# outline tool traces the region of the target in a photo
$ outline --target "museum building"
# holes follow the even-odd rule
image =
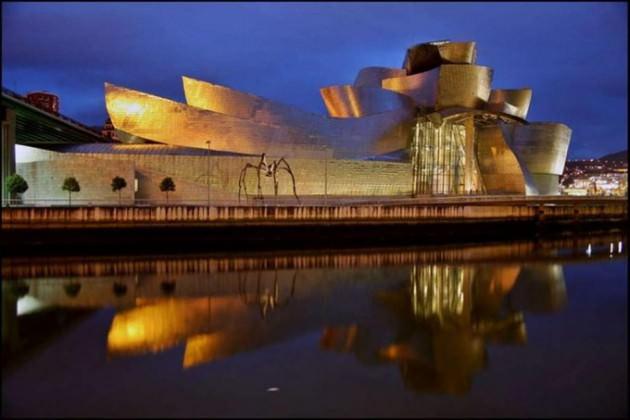
[[[572,131],[562,123],[526,121],[533,92],[528,88],[492,89],[493,69],[476,64],[476,43],[440,41],[417,44],[406,51],[401,68],[369,67],[360,70],[352,84],[328,86],[319,89],[329,115],[316,114],[216,84],[187,77],[182,78],[186,104],[105,82],[105,104],[110,118],[107,137],[91,131],[58,113],[44,110],[3,88],[3,150],[10,153],[3,161],[3,178],[14,170],[23,175],[31,187],[22,198],[41,202],[65,197],[59,186],[65,176],[76,176],[83,188],[76,198],[96,202],[118,199],[109,186],[114,176],[123,176],[134,185],[124,191],[124,202],[163,199],[157,185],[164,176],[171,176],[178,187],[171,197],[178,202],[201,202],[211,195],[213,200],[235,200],[247,196],[291,196],[294,191],[300,196],[420,196],[486,194],[549,195],[559,194],[559,178],[563,171]],[[10,150],[15,145],[15,157],[11,162]]]

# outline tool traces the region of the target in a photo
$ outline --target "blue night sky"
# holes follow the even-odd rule
[[[326,113],[318,89],[326,85],[352,83],[358,70],[367,66],[401,67],[406,47],[431,40],[477,41],[479,64],[494,68],[493,88],[531,87],[534,92],[528,120],[564,122],[574,130],[568,158],[595,157],[627,148],[627,5],[623,3],[177,3],[2,3],[2,68],[3,86],[22,94],[36,90],[46,90],[60,95],[61,112],[88,125],[102,125],[106,118],[103,90],[105,81],[184,102],[181,75],[203,79],[322,114]]]

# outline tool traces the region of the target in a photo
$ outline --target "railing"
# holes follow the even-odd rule
[[[2,200],[2,207],[149,207],[166,206],[227,207],[315,207],[328,206],[375,205],[454,204],[517,203],[548,205],[567,203],[587,203],[625,201],[626,197],[606,196],[533,196],[511,195],[491,195],[431,196],[427,195],[415,197],[407,196],[311,196],[301,197],[299,202],[293,196],[269,197],[258,199],[252,197],[239,199],[213,199],[209,202],[205,199],[190,200],[164,199],[124,199],[120,200],[102,199],[72,199],[70,203],[67,199],[38,199],[22,200],[18,199]]]

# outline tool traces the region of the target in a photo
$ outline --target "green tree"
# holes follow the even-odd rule
[[[166,193],[166,198],[168,204],[168,192],[171,191],[175,191],[175,184],[171,177],[165,177],[161,182],[159,186],[159,187],[161,191]]]
[[[112,179],[111,188],[112,186],[112,191],[116,192],[117,190],[119,197],[119,206],[121,203],[121,190],[127,186],[126,180],[121,177],[117,176]]]
[[[68,191],[69,197],[69,207],[71,204],[71,194],[74,192],[79,192],[80,190],[80,186],[76,178],[72,177],[67,177],[64,181],[62,186],[62,190],[64,191]]]
[[[18,174],[13,174],[6,178],[5,183],[6,188],[10,195],[9,205],[15,194],[21,194],[27,191],[29,187],[28,184],[24,178]]]

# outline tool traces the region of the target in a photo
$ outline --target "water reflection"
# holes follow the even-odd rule
[[[508,345],[524,345],[527,340],[524,312],[556,312],[568,302],[562,266],[555,264],[532,264],[528,265],[470,266],[440,265],[412,266],[408,284],[393,290],[376,292],[376,304],[387,308],[388,313],[383,315],[383,320],[373,318],[366,322],[344,326],[326,327],[320,344],[327,349],[354,353],[360,361],[367,364],[394,363],[398,365],[405,384],[410,388],[420,392],[463,393],[469,390],[474,374],[485,367],[487,358],[486,345],[490,343]]]
[[[185,346],[181,367],[188,369],[313,332],[319,332],[321,350],[353,354],[363,365],[397,365],[405,386],[418,392],[461,393],[469,392],[474,376],[487,365],[487,345],[527,345],[526,317],[530,313],[553,313],[562,310],[568,302],[562,262],[584,257],[583,251],[588,243],[592,258],[609,258],[609,243],[617,243],[621,255],[623,237],[617,235],[547,243],[542,241],[432,249],[407,249],[297,255],[271,255],[240,257],[213,256],[89,261],[70,259],[3,262],[3,275],[13,279],[2,283],[3,347],[13,354],[19,350],[20,317],[46,315],[46,308],[61,308],[66,311],[116,307],[106,338],[106,355],[112,359],[158,353],[180,345]]]

